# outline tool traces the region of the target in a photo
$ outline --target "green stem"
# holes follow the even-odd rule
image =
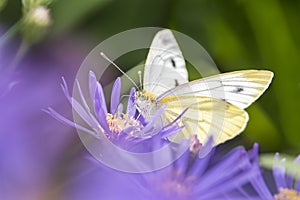
[[[15,71],[14,70],[18,64],[22,59],[25,55],[29,48],[29,47],[28,43],[23,40],[13,60],[9,67],[10,72],[11,71]]]

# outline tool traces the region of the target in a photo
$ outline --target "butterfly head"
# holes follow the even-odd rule
[[[140,91],[136,91],[135,95],[134,97],[137,102],[137,100],[144,101],[150,101],[151,103],[155,103],[156,99],[156,95],[153,94],[153,93],[145,91],[146,90],[142,90]]]

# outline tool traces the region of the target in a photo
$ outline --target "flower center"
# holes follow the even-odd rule
[[[290,189],[282,188],[280,188],[279,191],[279,193],[274,196],[274,199],[277,200],[300,200],[300,192]]]
[[[129,117],[126,113],[126,115],[122,113],[123,114],[117,114],[111,115],[113,114],[108,113],[106,117],[107,122],[110,130],[113,134],[117,136],[122,131],[130,127],[136,127],[128,134],[132,136],[133,136],[143,128],[143,126],[140,121],[137,120],[132,117]]]
[[[158,183],[154,184],[154,193],[160,197],[164,197],[161,199],[191,199],[191,194],[193,194],[193,186],[195,181],[195,177],[184,177],[187,176],[183,173],[176,170],[171,170],[166,177],[164,176],[160,177]]]
[[[170,197],[185,198],[189,197],[192,192],[190,187],[185,184],[186,183],[181,183],[175,180],[171,181],[166,182],[168,183],[163,184],[163,188],[162,189],[164,193],[163,196],[168,198]]]

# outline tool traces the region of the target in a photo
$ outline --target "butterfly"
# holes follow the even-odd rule
[[[185,60],[173,34],[170,30],[166,29],[158,32],[154,37],[145,63],[143,81],[143,89],[135,93],[134,98],[137,109],[146,121],[151,119],[161,106],[165,106],[161,119],[162,124],[169,124],[177,120],[177,124],[184,127],[180,132],[168,138],[170,141],[180,143],[183,139],[187,139],[196,134],[198,138],[201,142],[205,142],[211,134],[214,136],[215,145],[222,143],[233,138],[241,133],[245,128],[249,118],[247,112],[244,110],[263,94],[271,82],[273,75],[272,71],[262,70],[243,70],[220,74],[188,82],[188,72],[185,64]]]

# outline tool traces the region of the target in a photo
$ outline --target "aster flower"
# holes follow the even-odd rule
[[[219,160],[214,156],[215,148],[213,148],[213,140],[211,137],[206,144],[202,147],[196,137],[192,138],[195,141],[189,150],[178,160],[166,169],[145,176],[144,178],[148,180],[144,188],[150,188],[149,195],[152,197],[164,199],[199,199],[203,200],[216,199],[240,199],[241,195],[237,190],[238,186],[242,186],[247,183],[250,177],[258,173],[253,167],[244,148],[240,147],[236,148]]]
[[[296,178],[294,174],[290,174],[286,173],[286,170],[284,166],[275,164],[273,167],[273,174],[276,184],[278,190],[274,197],[275,200],[287,200],[285,199],[294,200],[299,200],[300,198],[300,177]],[[285,158],[280,161],[279,160],[279,153],[275,153],[275,161],[280,162],[285,162]],[[297,164],[299,168],[300,166],[300,155],[298,155],[298,157],[294,160],[296,166]]]
[[[249,182],[250,178],[259,174],[249,157],[247,151],[242,147],[237,147],[223,157],[219,159],[214,147],[212,138],[209,139],[206,144],[202,146],[196,138],[194,137],[190,148],[177,160],[169,166],[163,169],[148,173],[137,174],[123,173],[107,168],[100,163],[80,161],[81,167],[77,168],[71,176],[76,179],[71,179],[70,183],[67,187],[65,195],[66,199],[87,199],[92,200],[101,198],[106,199],[141,199],[172,199],[176,200],[187,199],[205,200],[228,199],[245,199],[240,189]],[[163,157],[168,155],[160,155]]]
[[[300,180],[299,175],[297,178],[295,173],[288,173],[285,168],[284,164],[286,160],[284,158],[280,160],[280,156],[279,153],[276,153],[274,159],[274,163],[272,171],[274,181],[275,185],[275,189],[273,192],[273,188],[267,185],[263,179],[261,175],[256,179],[253,180],[252,183],[257,192],[258,196],[262,199],[273,200],[299,200],[300,198]],[[294,161],[294,165],[299,167],[300,165],[300,154]]]
[[[90,71],[89,76],[89,91],[93,110],[91,110],[84,96],[78,81],[76,81],[76,85],[80,97],[81,103],[71,96],[70,95],[68,87],[64,79],[61,85],[64,93],[66,97],[72,106],[72,107],[79,116],[91,129],[86,128],[83,126],[64,117],[51,108],[48,108],[47,112],[55,118],[60,121],[87,133],[99,139],[103,138],[103,133],[111,141],[115,144],[127,150],[142,151],[151,151],[161,147],[169,142],[165,138],[180,131],[182,127],[178,127],[177,125],[168,125],[164,127],[158,126],[158,121],[165,107],[161,107],[150,122],[146,123],[138,113],[134,104],[133,96],[135,92],[134,88],[131,90],[125,114],[123,111],[123,105],[120,101],[121,79],[117,78],[113,86],[112,91],[110,105],[110,110],[108,111],[102,87],[100,83],[97,80],[94,73]],[[145,145],[150,143],[152,144],[150,149],[146,150]],[[144,148],[136,148],[140,146]]]

